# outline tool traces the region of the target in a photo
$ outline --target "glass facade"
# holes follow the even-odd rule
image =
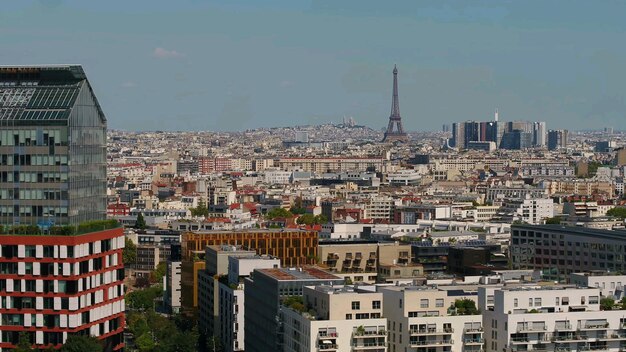
[[[40,67],[0,67],[0,225],[25,224],[44,225],[53,224],[77,224],[85,221],[105,219],[106,213],[106,119],[80,66],[44,66]]]

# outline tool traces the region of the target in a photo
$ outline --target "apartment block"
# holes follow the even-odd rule
[[[478,314],[468,315],[460,315],[452,308],[457,300],[467,299],[476,303],[477,299],[476,293],[462,290],[446,290],[428,286],[400,285],[399,286],[379,287],[383,295],[384,317],[388,318],[389,341],[390,351],[405,351],[428,352],[451,351],[455,352],[468,351],[483,351],[483,336],[482,315]]]
[[[336,352],[343,351],[366,352],[387,352],[387,319],[382,317],[382,293],[364,290],[351,286],[305,286],[303,290],[303,304],[297,303],[291,306],[283,306],[281,310],[284,332],[284,338],[283,351],[294,352],[314,352],[321,351]]]
[[[331,272],[340,277],[349,278],[354,282],[359,282],[374,283],[377,279],[378,267],[383,264],[391,265],[396,264],[409,264],[411,261],[411,246],[400,244],[397,242],[381,242],[369,240],[327,240],[320,242],[318,249],[321,264]]]
[[[488,351],[607,351],[623,351],[626,347],[626,325],[625,310],[600,311],[600,290],[596,288],[578,288],[573,286],[551,285],[531,285],[527,286],[502,287],[494,291],[493,308],[484,311],[485,346]],[[479,296],[485,295],[487,290],[479,287]]]
[[[281,320],[280,313],[281,302],[288,297],[297,296],[303,296],[303,286],[328,285],[343,285],[343,279],[318,268],[309,266],[299,268],[265,269],[255,269],[251,276],[245,280],[244,288],[245,300],[245,344],[247,352],[282,351],[285,339],[285,332],[286,324]]]

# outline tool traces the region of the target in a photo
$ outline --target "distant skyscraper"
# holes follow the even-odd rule
[[[403,130],[399,106],[398,88],[398,84],[397,77],[398,71],[396,66],[394,66],[393,75],[393,89],[392,102],[391,113],[389,119],[389,123],[386,131],[384,135],[383,142],[394,141],[406,141],[408,138],[407,134]]]
[[[458,122],[452,124],[452,130],[453,138],[452,136],[451,146],[460,149],[465,148],[465,123],[458,123]]]
[[[533,134],[531,133],[519,130],[515,130],[504,133],[500,146],[501,149],[516,150],[526,149],[532,147],[532,142]]]
[[[497,108],[496,107],[494,117],[494,121],[497,122],[499,121],[499,113]]]
[[[568,139],[568,130],[550,130],[548,133],[548,149],[553,150],[562,149],[567,147]]]
[[[450,132],[450,125],[448,124],[443,124],[442,131],[445,132]]]
[[[533,125],[533,145],[537,147],[545,147],[546,145],[546,123],[544,122],[534,122]]]
[[[304,143],[308,143],[309,141],[309,132],[307,131],[296,131],[295,136],[295,142]]]

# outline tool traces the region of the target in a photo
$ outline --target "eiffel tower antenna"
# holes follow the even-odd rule
[[[398,70],[396,65],[394,65],[393,74],[393,86],[392,101],[391,112],[387,129],[384,135],[383,142],[402,141],[408,141],[408,136],[404,131],[402,125],[399,106],[398,87],[398,79],[397,81]]]

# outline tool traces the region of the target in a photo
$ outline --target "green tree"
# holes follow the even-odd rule
[[[103,352],[103,347],[99,340],[93,336],[79,335],[69,335],[64,345],[60,349],[59,351],[64,352],[83,352],[87,351],[94,352]]]
[[[156,348],[156,344],[150,332],[146,332],[138,336],[135,340],[135,344],[139,351],[143,352],[146,351],[151,351]]]
[[[476,304],[473,300],[469,299],[457,299],[454,303],[454,308],[456,312],[457,315],[475,315],[480,314],[479,310],[476,308]]]
[[[626,207],[616,207],[607,211],[607,215],[612,216],[619,218],[623,220],[626,219]]]
[[[142,212],[139,212],[137,216],[137,217],[134,228],[142,230],[146,229],[146,223],[143,215]]]
[[[150,274],[151,281],[154,283],[161,283],[163,278],[166,274],[167,266],[166,262],[160,262],[157,266],[155,270]]]
[[[324,215],[322,214],[315,216],[315,221],[314,219],[315,224],[324,224],[328,222],[328,218]]]
[[[154,300],[163,294],[163,290],[162,286],[157,284],[148,288],[140,290],[136,290],[126,294],[126,301],[130,309],[131,308],[141,310],[149,310],[153,309],[154,305]]]
[[[613,298],[607,297],[605,297],[600,300],[600,309],[603,310],[611,310],[614,308],[615,304],[615,300]]]
[[[545,223],[548,224],[557,224],[557,225],[561,223],[561,218],[559,217],[552,217],[550,218],[546,218]]]
[[[123,250],[123,261],[124,265],[134,264],[136,262],[137,254],[137,247],[134,243],[133,241],[126,237],[125,242],[125,246]]]
[[[281,207],[277,207],[268,211],[266,215],[267,218],[272,220],[278,218],[288,218],[293,216],[293,214],[287,210]]]
[[[311,214],[304,214],[300,216],[299,216],[296,221],[299,224],[310,225],[314,224],[315,220],[315,216]]]
[[[209,211],[206,204],[203,199],[200,199],[196,208],[190,208],[191,214],[194,217],[208,217],[209,213]]]
[[[29,334],[26,332],[20,332],[18,338],[18,342],[16,348],[12,351],[19,352],[30,352],[35,351],[32,347],[32,345]]]

